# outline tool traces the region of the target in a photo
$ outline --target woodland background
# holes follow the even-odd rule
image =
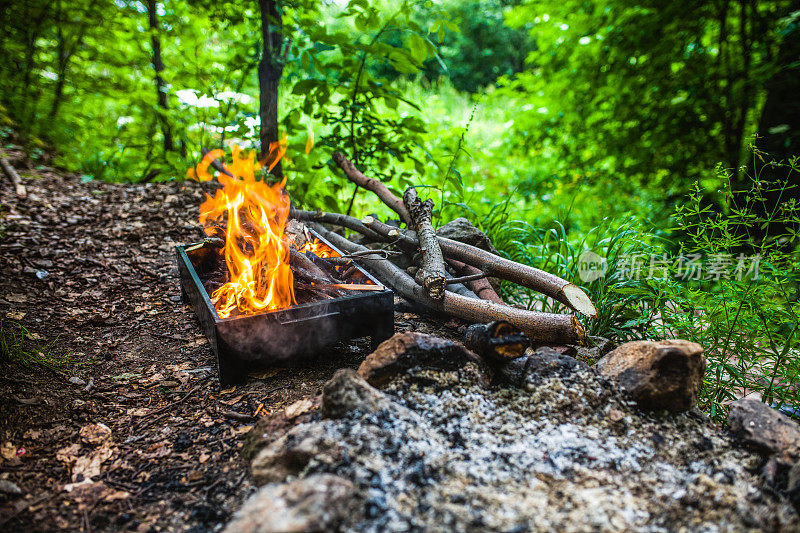
[[[21,0],[0,7],[0,131],[5,143],[23,144],[33,165],[52,165],[91,180],[122,182],[184,180],[204,149],[225,147],[230,140],[252,148],[286,137],[287,151],[282,167],[294,205],[307,208],[389,216],[367,193],[356,194],[329,159],[334,150],[344,151],[366,174],[384,180],[395,192],[423,182],[436,202],[438,223],[463,215],[487,232],[503,255],[553,272],[585,287],[600,313],[589,325],[593,333],[618,339],[684,337],[704,344],[710,360],[701,404],[712,416],[722,416],[730,399],[756,392],[767,402],[790,412],[800,404],[798,211],[800,152],[800,6],[791,1],[731,0],[672,2],[661,0],[445,0],[439,1],[295,0],[225,1]],[[683,279],[680,258],[696,254],[707,261],[759,256],[759,275]],[[579,276],[580,256],[589,249],[605,259],[604,275],[590,282]],[[548,305],[535,295],[507,288],[506,299],[530,307]],[[663,258],[660,276],[645,275],[652,257]],[[645,273],[634,276],[632,257],[641,257]]]

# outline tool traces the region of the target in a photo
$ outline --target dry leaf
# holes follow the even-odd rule
[[[26,312],[14,311],[8,311],[10,312],[6,313],[6,317],[13,320],[21,320],[25,317],[27,313]]]
[[[240,394],[239,396],[232,398],[234,399],[224,400],[223,400],[218,401],[222,404],[226,405],[231,406],[239,402],[244,396],[244,394]]]
[[[8,460],[12,459],[16,457],[17,448],[10,442],[4,442],[0,447],[0,454],[4,459]]]
[[[83,442],[95,446],[102,444],[111,438],[112,433],[109,427],[102,423],[95,424],[92,424],[82,427],[80,431],[80,436]]]
[[[76,458],[81,448],[80,444],[74,443],[66,447],[59,449],[56,453],[56,458],[60,461],[69,464],[73,462]]]
[[[72,469],[72,478],[73,482],[78,481],[80,476],[83,476],[83,479],[90,479],[99,476],[101,472],[101,467],[102,463],[111,458],[114,454],[115,450],[107,445],[103,445],[87,455],[77,458]]]
[[[285,409],[285,415],[288,419],[292,419],[304,413],[309,411],[313,406],[313,402],[307,399],[303,399],[296,402],[292,404]]]

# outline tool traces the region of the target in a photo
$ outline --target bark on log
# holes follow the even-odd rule
[[[335,152],[332,157],[334,161],[344,172],[348,179],[355,184],[376,194],[384,203],[398,214],[403,222],[409,227],[413,227],[413,221],[408,211],[402,201],[398,198],[380,181],[376,179],[367,177],[360,171],[340,152]]]
[[[460,276],[467,276],[479,274],[484,274],[485,277],[466,282],[473,292],[475,292],[480,298],[502,304],[506,304],[503,300],[497,293],[486,278],[485,273],[477,268],[459,261],[452,259],[447,259],[447,262],[454,268]]]
[[[577,286],[557,276],[529,266],[514,262],[472,246],[445,238],[437,237],[443,254],[447,259],[455,259],[478,268],[488,275],[498,277],[532,289],[550,297],[591,318],[597,315],[594,305],[586,294]],[[396,242],[407,250],[415,250],[419,245],[415,232],[404,230],[379,222],[372,217],[366,217],[361,221],[352,217],[336,214],[295,211],[293,216],[301,220],[310,220],[334,224],[360,232],[360,228],[366,228],[379,235],[381,240],[388,242]]]
[[[291,209],[289,218],[302,221],[326,223],[350,229],[359,233],[376,242],[382,242],[386,240],[385,237],[370,229],[356,218],[337,213],[331,213],[310,211],[306,211]]]
[[[7,176],[14,186],[16,195],[20,198],[24,198],[28,195],[25,187],[22,183],[22,181],[19,175],[13,167],[4,157],[0,157],[0,165]]]
[[[429,199],[421,201],[418,196],[415,188],[411,187],[405,191],[403,202],[412,218],[419,242],[419,247],[422,254],[422,284],[429,296],[435,299],[441,299],[444,295],[446,284],[444,261],[432,222],[432,214],[433,202]]]
[[[480,298],[461,281],[453,278],[446,270],[445,272],[447,279],[447,290],[454,293],[467,297],[475,299],[479,299]],[[414,279],[417,284],[422,285],[421,269],[415,265],[406,269],[406,272]]]
[[[374,261],[364,266],[384,283],[405,298],[423,304],[451,315],[476,323],[481,323],[504,320],[519,328],[534,342],[549,343],[585,343],[586,333],[582,325],[574,316],[544,313],[520,309],[483,300],[469,298],[447,291],[441,300],[430,298],[421,286],[414,282],[412,278],[389,261]],[[313,228],[337,247],[348,252],[363,250],[365,247],[354,243],[316,224]]]

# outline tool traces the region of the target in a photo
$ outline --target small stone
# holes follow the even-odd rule
[[[225,533],[252,533],[336,531],[341,523],[346,519],[351,519],[358,513],[361,506],[354,485],[348,480],[328,474],[317,474],[285,484],[272,484],[264,487],[249,499],[235,515],[233,521],[224,529]]]
[[[358,369],[358,375],[374,386],[379,386],[389,381],[393,377],[415,367],[423,367],[447,370],[455,370],[470,362],[480,363],[480,358],[460,343],[426,334],[414,332],[398,333],[380,344],[376,350],[367,357]]]
[[[391,402],[385,395],[373,387],[351,369],[339,369],[323,389],[321,411],[323,416],[329,418],[341,418],[352,412],[357,411],[363,413],[374,412],[389,407]]]
[[[666,410],[672,412],[681,412],[691,409],[695,404],[706,366],[703,349],[699,344],[684,340],[667,340],[663,341],[635,341],[626,343],[607,354],[597,364],[597,368],[601,375],[610,379],[616,379],[622,388],[628,392],[641,408],[648,410]]]
[[[69,378],[69,382],[75,385],[81,386],[86,385],[85,381],[79,377],[75,376]]]
[[[607,418],[613,422],[618,422],[622,420],[626,416],[623,412],[617,409],[612,408],[608,410],[607,414]]]
[[[572,374],[580,369],[591,371],[590,367],[570,356],[559,352],[549,347],[540,347],[533,353],[513,360],[503,365],[500,369],[500,374],[506,382],[516,386],[522,386],[526,383],[539,381],[546,378],[557,376],[564,377]]]
[[[733,435],[747,445],[766,453],[789,451],[794,453],[800,451],[800,426],[788,417],[757,400],[744,398],[732,403],[728,418],[729,429]]]
[[[13,482],[4,479],[0,481],[0,493],[10,496],[18,496],[24,494],[21,488]]]

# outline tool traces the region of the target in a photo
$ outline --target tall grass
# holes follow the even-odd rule
[[[660,231],[634,217],[607,220],[585,232],[567,230],[562,222],[554,221],[544,228],[511,218],[512,211],[502,208],[481,221],[500,251],[511,259],[545,269],[585,288],[598,308],[598,316],[587,323],[591,333],[623,341],[646,338],[684,338],[703,344],[709,364],[699,399],[700,406],[716,419],[724,419],[730,401],[754,393],[776,408],[800,409],[800,253],[798,205],[792,200],[774,202],[775,198],[788,197],[789,180],[765,182],[755,175],[741,191],[731,187],[731,175],[720,167],[716,174],[722,184],[720,196],[712,203],[697,185],[674,208],[671,231]],[[556,312],[564,311],[562,305],[523,288],[507,284],[504,295],[511,301],[533,308]],[[587,251],[603,258],[602,273],[596,280],[580,273]],[[700,272],[698,279],[687,275],[689,258],[699,258]],[[798,172],[798,160],[776,165],[788,175]]]

